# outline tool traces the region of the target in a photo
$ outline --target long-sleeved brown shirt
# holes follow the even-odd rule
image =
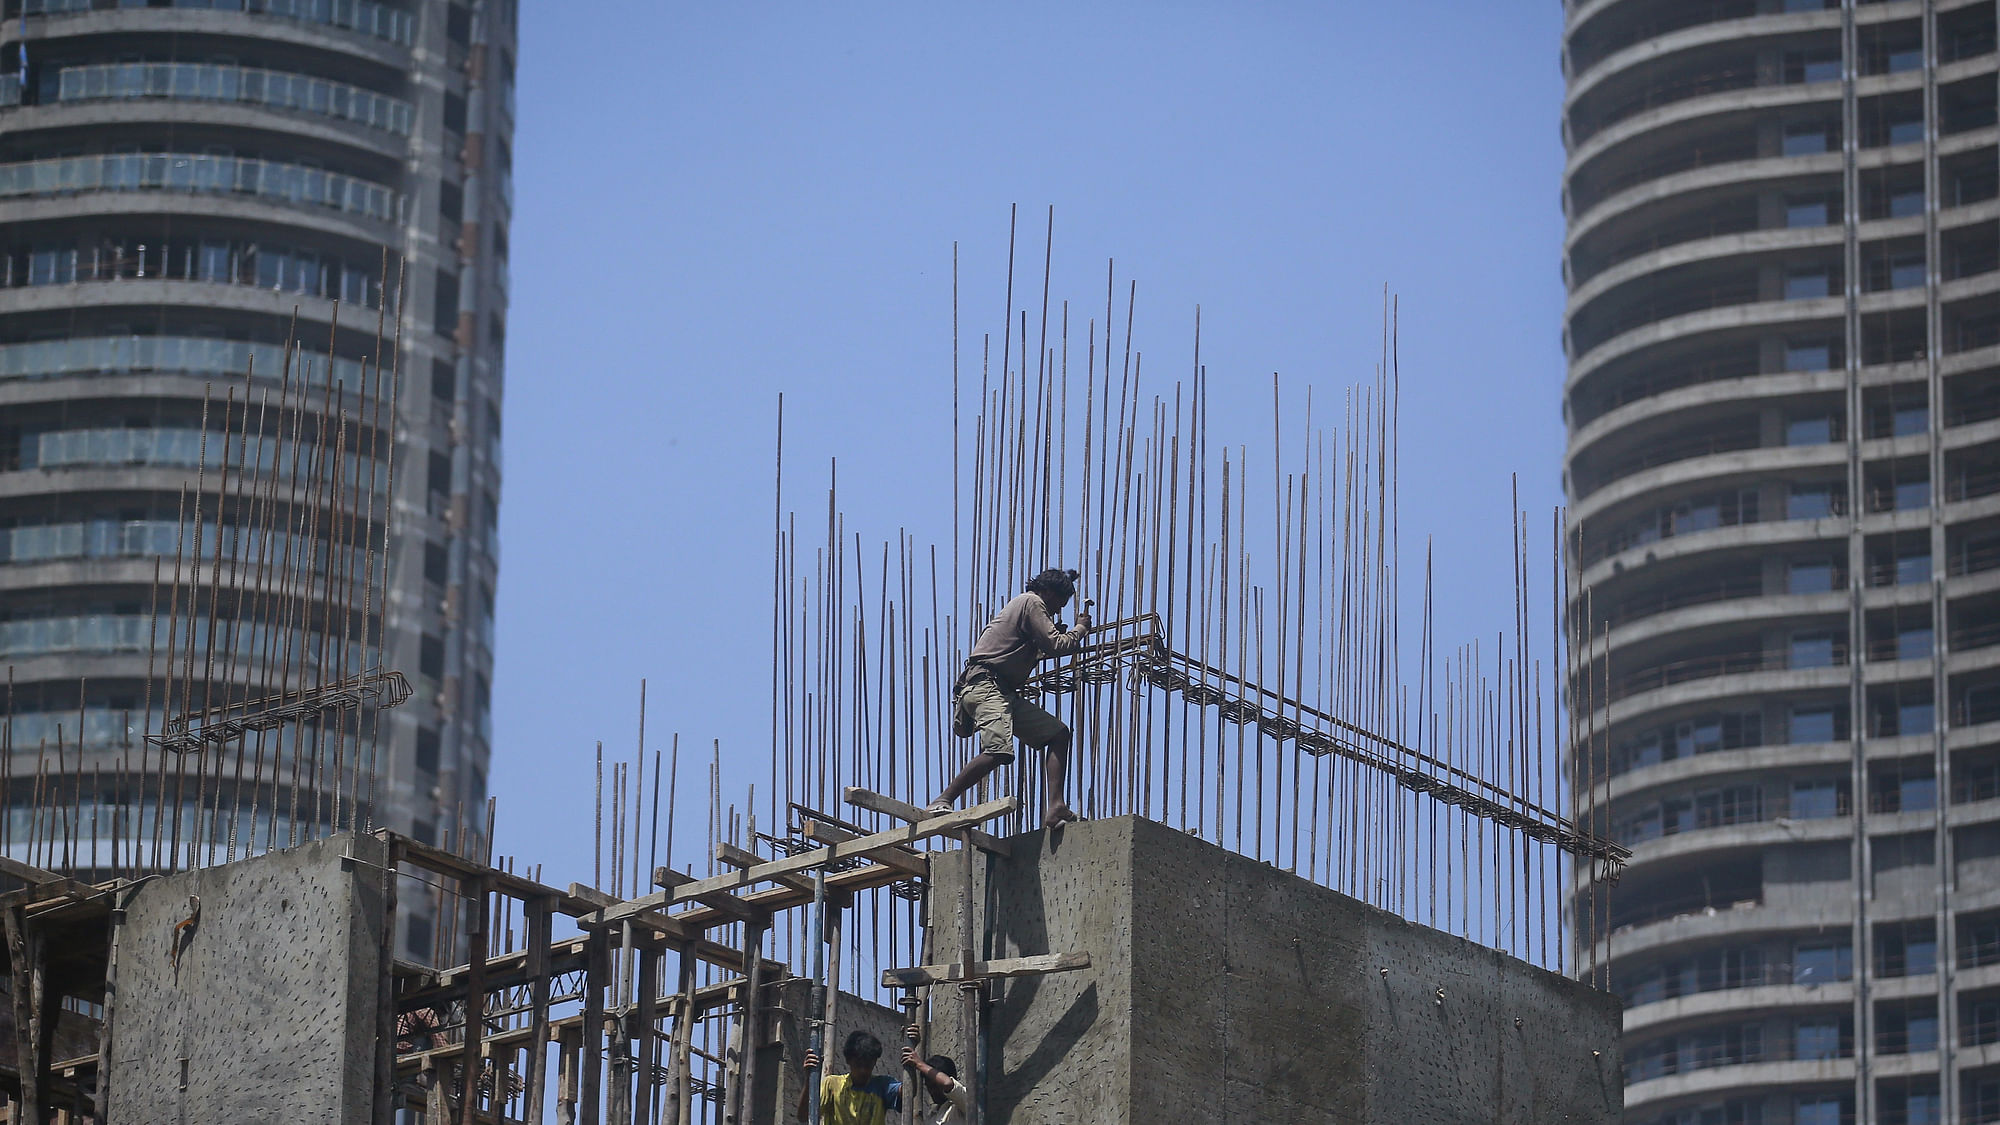
[[[995,615],[981,634],[968,657],[968,665],[987,669],[1004,688],[1017,691],[1026,681],[1043,657],[1068,655],[1078,651],[1086,631],[1080,626],[1061,634],[1055,630],[1046,606],[1039,595],[1028,591],[1013,598]]]

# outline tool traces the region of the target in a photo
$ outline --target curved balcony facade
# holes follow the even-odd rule
[[[1574,916],[1602,940],[1579,943],[1580,962],[1626,1000],[1627,1120],[1637,1125],[1908,1125],[2000,1121],[2000,423],[2000,133],[1995,5],[1967,0],[1569,0],[1565,33],[1567,453],[1573,616],[1596,641],[1571,669],[1571,696],[1596,708],[1590,735],[1571,747],[1586,817],[1635,853],[1620,883],[1608,889],[1579,875]]]
[[[382,637],[344,657],[402,670],[416,695],[382,717],[373,821],[424,838],[485,798],[496,534],[515,23],[515,0],[212,0],[135,5],[119,0],[0,0],[0,296],[0,658],[11,670],[12,787],[0,805],[0,849],[19,853],[38,752],[64,742],[63,768],[87,771],[82,797],[132,824],[196,822],[217,810],[167,809],[136,769],[145,725],[161,722],[165,678],[148,654],[167,650],[178,558],[193,563],[187,540],[261,564],[230,567],[222,586],[237,608],[172,640],[203,649],[189,698],[241,698],[261,684],[301,686],[324,674],[322,629],[387,605]],[[283,843],[310,829],[268,800],[240,834]],[[269,406],[231,447],[219,442],[225,393]],[[244,497],[273,512],[318,512],[257,532]],[[394,410],[363,414],[361,391],[399,387]],[[270,769],[325,773],[274,742]],[[406,954],[423,959],[431,924],[411,920]],[[304,625],[281,607],[301,587],[312,610]],[[288,460],[280,438],[305,449],[317,471]],[[83,841],[85,870],[110,843]],[[309,502],[302,480],[328,493]]]

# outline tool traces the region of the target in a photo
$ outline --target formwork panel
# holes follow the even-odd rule
[[[117,935],[115,1038],[107,1079],[114,1121],[166,1125],[223,1122],[305,1121],[365,1125],[370,1116],[384,909],[382,890],[387,847],[373,837],[344,835],[230,864],[149,880],[131,891]]]

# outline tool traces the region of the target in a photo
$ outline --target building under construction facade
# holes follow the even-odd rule
[[[198,838],[261,850],[325,833],[334,818],[383,825],[433,843],[460,823],[484,831],[496,565],[516,17],[514,0],[215,0],[198,4],[101,0],[5,0],[0,33],[0,445],[0,663],[9,667],[9,854],[84,876],[175,864],[160,853]],[[416,697],[347,749],[313,726],[259,732],[252,780],[171,787],[153,735],[168,718],[384,667],[405,671]],[[74,826],[54,855],[34,851],[28,806],[68,789]],[[436,920],[413,917],[403,952],[429,957]],[[372,758],[366,795],[352,781],[364,741]],[[149,847],[112,851],[112,830]]]
[[[2000,1121],[2000,249],[1995,4],[1954,0],[1571,0],[1565,4],[1567,459],[1573,614],[1588,622],[1568,688],[1595,717],[1571,744],[1591,823],[1634,851],[1622,883],[1575,897],[1575,918],[1609,931],[1593,959],[1625,1002],[1627,1120],[1637,1125],[1906,1125]]]

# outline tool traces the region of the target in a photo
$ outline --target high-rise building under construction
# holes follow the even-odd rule
[[[1589,611],[1595,650],[1570,690],[1595,717],[1571,761],[1601,825],[1635,850],[1599,921],[1610,930],[1594,955],[1625,1002],[1627,1120],[1635,1125],[2000,1122],[2000,226],[1994,2],[1942,0],[1573,0],[1565,4],[1567,475],[1577,612]]]
[[[515,54],[515,0],[3,0],[0,48],[0,661],[8,668],[9,803],[25,810],[37,784],[75,791],[57,859],[85,872],[152,862],[162,834],[285,841],[324,830],[329,808],[428,840],[485,826]],[[228,761],[164,792],[162,758],[144,739],[172,713],[298,684],[323,629],[379,613],[381,635],[317,677],[378,666],[405,672],[415,695],[371,730],[370,791],[358,792],[359,764],[304,766],[270,784],[345,789],[328,799],[243,796],[241,768],[224,796]],[[254,586],[264,578],[299,594],[255,590],[194,607],[220,623],[192,644],[164,633],[200,584]],[[337,464],[318,485],[335,503],[300,497],[299,458]],[[11,817],[9,849],[18,855],[37,828]],[[407,953],[428,956],[430,930],[419,923],[406,936]],[[109,834],[151,845],[106,852]]]

